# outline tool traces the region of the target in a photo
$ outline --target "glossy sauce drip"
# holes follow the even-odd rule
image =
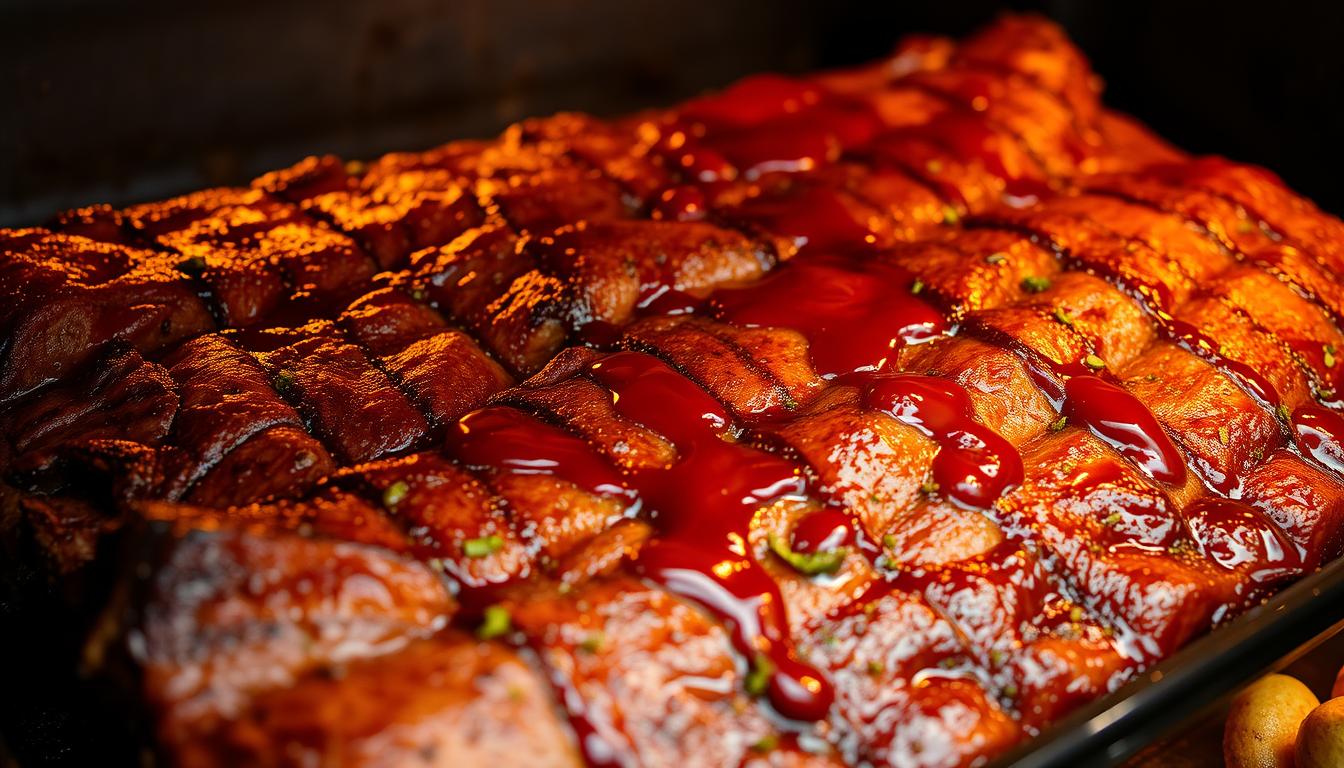
[[[808,514],[798,521],[791,534],[790,546],[793,551],[809,554],[837,549],[848,545],[854,537],[853,522],[848,515],[833,509],[823,509]]]
[[[1024,470],[1020,454],[1008,441],[976,420],[972,402],[967,392],[954,382],[931,377],[905,374],[875,377],[864,396],[866,407],[883,412],[931,437],[940,448],[932,463],[933,478],[946,497],[964,506],[976,509],[988,509],[1008,488],[1022,484]]]
[[[1261,511],[1242,502],[1218,498],[1205,498],[1192,503],[1184,512],[1186,526],[1202,554],[1227,570],[1248,570],[1252,580],[1261,583],[1301,574],[1302,562],[1297,549]]]
[[[661,534],[642,550],[635,568],[670,591],[696,603],[725,622],[736,650],[749,664],[773,670],[766,693],[774,709],[787,718],[808,722],[824,718],[835,696],[829,682],[819,673],[799,660],[791,642],[780,589],[754,557],[747,537],[757,508],[785,496],[802,496],[807,488],[798,468],[784,459],[731,442],[727,413],[708,394],[654,357],[641,353],[619,352],[592,364],[589,374],[612,391],[614,407],[623,416],[664,435],[678,450],[678,458],[670,467],[636,472],[632,478],[646,512]]]
[[[1272,408],[1277,407],[1281,401],[1277,390],[1271,382],[1252,367],[1228,357],[1222,353],[1217,343],[1190,323],[1172,318],[1157,316],[1158,328],[1161,335],[1227,373],[1240,383],[1245,390],[1261,403]]]
[[[734,168],[731,172],[720,170],[704,175],[697,173],[690,178],[706,182],[740,175],[749,180],[769,172],[807,172],[837,160],[842,150],[868,141],[881,128],[881,121],[866,103],[839,97],[814,84],[776,75],[759,75],[742,80],[724,91],[685,104],[673,124],[665,129],[666,138],[658,147],[675,165],[685,168],[697,166],[696,156],[721,157]]]
[[[790,238],[797,249],[804,252],[848,252],[870,248],[877,238],[866,224],[855,218],[855,213],[844,204],[836,190],[800,181],[783,190],[763,190],[758,194],[723,212],[726,217],[760,227],[775,235]]]
[[[1117,268],[1109,262],[1076,258],[1051,241],[1048,233],[1026,230],[1026,234],[1045,242],[1065,259],[1068,266],[1090,270],[1100,274],[1136,300],[1153,321],[1159,336],[1206,361],[1226,374],[1248,394],[1264,406],[1276,411],[1283,406],[1281,395],[1271,381],[1252,366],[1227,356],[1217,342],[1194,325],[1169,314],[1171,299],[1164,287],[1146,282]],[[1344,420],[1335,413],[1309,405],[1298,409],[1306,414],[1306,423],[1298,426],[1296,417],[1292,426],[1301,449],[1325,466],[1341,472],[1340,460],[1344,455]],[[1206,482],[1223,494],[1231,493],[1237,483],[1234,477],[1205,477]],[[1311,350],[1309,357],[1319,354],[1319,350]]]
[[[1183,457],[1150,409],[1131,393],[1113,381],[1106,371],[1094,373],[1080,362],[1063,364],[1047,359],[1015,338],[995,328],[983,325],[973,319],[964,325],[963,331],[1012,352],[1022,360],[1029,378],[1069,423],[1086,427],[1096,436],[1111,446],[1155,480],[1173,485],[1183,485],[1187,475]]]
[[[1344,476],[1344,418],[1338,412],[1316,405],[1305,405],[1298,408],[1292,415],[1292,426],[1300,447],[1322,465]]]
[[[901,346],[929,341],[947,332],[950,326],[940,312],[909,292],[915,278],[901,268],[870,259],[814,257],[790,262],[748,288],[718,290],[712,299],[723,318],[738,325],[791,328],[808,338],[811,358],[818,373],[825,378],[882,369]]]
[[[516,409],[502,406],[489,406],[470,413],[460,419],[446,437],[446,449],[465,465],[517,474],[554,475],[596,495],[624,497],[633,501],[634,493],[623,483],[621,475],[592,450],[585,440]]]

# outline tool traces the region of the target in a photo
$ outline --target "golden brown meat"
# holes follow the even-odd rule
[[[60,574],[120,573],[85,654],[103,672],[131,671],[159,754],[175,765],[530,765],[957,766],[983,763],[1344,551],[1344,225],[1257,168],[1182,154],[1103,106],[1085,59],[1050,23],[1009,16],[964,41],[912,38],[876,65],[809,77],[757,76],[672,108],[609,121],[571,113],[524,121],[492,139],[356,163],[314,157],[241,188],[209,190],[119,211],[100,205],[60,215],[49,228],[0,232],[0,460],[3,508]]]

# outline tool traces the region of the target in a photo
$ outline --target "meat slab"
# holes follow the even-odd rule
[[[984,763],[1344,551],[1344,226],[1261,169],[1178,151],[1099,103],[1099,82],[1056,26],[1032,17],[1006,17],[963,41],[915,37],[874,65],[805,77],[760,75],[675,107],[608,121],[569,113],[517,123],[498,137],[356,162],[317,156],[239,188],[213,189],[120,210],[99,206],[62,213],[45,227],[0,231],[0,445],[6,536],[90,611],[82,669],[120,682],[156,758],[171,765],[956,766]]]

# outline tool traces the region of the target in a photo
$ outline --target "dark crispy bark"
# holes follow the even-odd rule
[[[644,764],[955,766],[982,763],[1344,550],[1340,446],[1324,441],[1344,387],[1344,227],[1262,171],[1216,159],[1189,159],[1102,105],[1085,59],[1049,23],[1009,16],[964,41],[915,37],[875,65],[805,78],[760,75],[675,107],[609,121],[572,113],[524,121],[495,138],[355,163],[313,157],[242,187],[209,190],[120,210],[98,205],[58,215],[50,230],[0,232],[0,415],[5,515],[20,515],[55,571],[76,575],[124,544],[117,600],[90,648],[93,663],[130,653],[155,722],[158,752],[175,764],[575,764],[584,758]],[[740,566],[773,586],[724,609],[647,570],[658,546],[677,544],[678,507],[656,483],[720,446],[647,418],[686,404],[704,406],[730,451],[792,472],[784,497],[743,503],[742,519],[698,576],[711,581]],[[782,724],[758,689],[771,674],[733,635],[776,598],[784,647],[834,688],[835,704],[813,723]],[[935,340],[889,346],[877,372],[848,373],[827,357],[848,342],[828,321],[829,301],[894,311],[864,315],[882,345],[890,318],[932,318]],[[1165,442],[1179,471],[1160,476],[1056,389],[1098,378]],[[988,428],[1022,458],[1022,476],[980,505],[959,502],[937,462],[973,449]],[[472,451],[468,415],[482,408],[560,453],[557,460]],[[879,385],[894,373],[965,397],[951,434],[940,434],[938,399],[880,404]],[[790,287],[766,326],[736,319],[730,297],[769,292],[809,274],[835,274],[835,285]],[[607,388],[602,356],[616,352],[669,390]],[[735,476],[706,488],[681,476],[688,508],[717,510]],[[795,552],[839,518],[843,551]]]

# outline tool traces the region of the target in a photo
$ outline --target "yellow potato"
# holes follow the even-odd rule
[[[1335,698],[1344,696],[1344,668],[1341,668],[1335,680],[1331,693],[1331,698]]]
[[[1233,700],[1225,727],[1223,745],[1224,757],[1227,768],[1292,768],[1298,727],[1319,702],[1314,694],[1298,680],[1289,676],[1274,674],[1264,677],[1242,691]]]
[[[1344,765],[1344,698],[1337,698],[1326,702],[1312,711],[1301,724],[1296,741],[1296,768],[1338,768]]]

